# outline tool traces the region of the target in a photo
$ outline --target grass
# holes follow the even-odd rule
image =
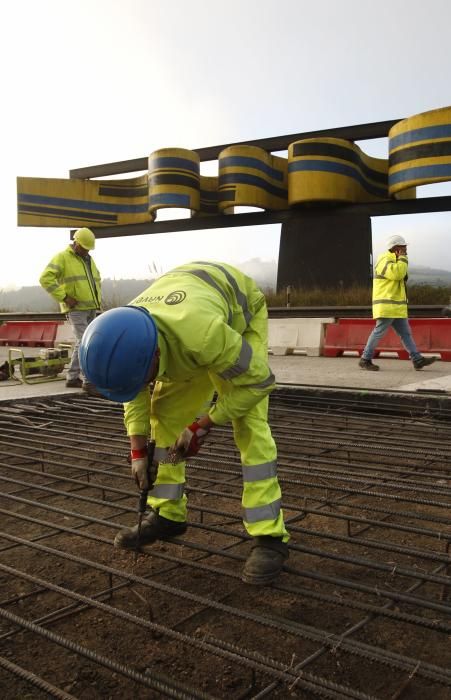
[[[333,288],[291,288],[290,297],[290,306],[313,306],[317,307],[326,306],[371,306],[371,288],[356,285],[347,288],[343,287]],[[451,286],[436,286],[424,284],[413,284],[408,286],[408,297],[410,305],[447,305],[451,303]],[[269,307],[287,307],[287,291],[276,292],[272,289],[263,289]],[[127,304],[131,295],[129,294],[125,300],[117,293],[106,295],[102,305],[104,310]],[[14,309],[0,308],[0,313],[11,313]]]
[[[363,286],[353,286],[348,288],[341,287],[337,288],[312,288],[308,289],[298,288],[292,288],[290,294],[290,306],[371,306],[371,289]],[[451,298],[451,286],[437,286],[418,284],[408,286],[408,294],[409,304],[416,305],[447,305]],[[287,306],[287,291],[276,292],[272,290],[265,290],[268,307],[280,307]]]

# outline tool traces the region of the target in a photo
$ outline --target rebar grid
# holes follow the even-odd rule
[[[242,584],[239,573],[250,547],[241,519],[241,467],[230,428],[216,428],[202,452],[187,467],[190,527],[185,536],[146,548],[135,563],[133,555],[111,547],[117,530],[136,523],[137,495],[125,460],[128,450],[120,406],[82,395],[0,405],[0,444],[1,598],[0,665],[7,698],[17,698],[24,684],[34,685],[55,697],[85,697],[88,687],[95,697],[352,698],[451,697],[450,600],[451,411],[447,402],[410,401],[398,395],[389,402],[335,393],[329,396],[292,387],[274,392],[270,405],[271,426],[278,445],[284,514],[291,534],[289,561],[277,582],[267,589]]]

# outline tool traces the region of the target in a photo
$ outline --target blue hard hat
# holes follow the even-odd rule
[[[119,402],[126,402],[134,399],[148,380],[149,371],[157,348],[157,330],[154,320],[148,311],[142,307],[127,306],[111,309],[98,316],[85,330],[79,348],[79,357],[81,368],[88,382],[94,384],[98,391],[108,399]]]

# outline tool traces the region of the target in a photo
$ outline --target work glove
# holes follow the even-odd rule
[[[151,461],[149,464],[148,447],[140,449],[131,450],[130,454],[131,472],[139,489],[148,491],[152,487],[156,477],[158,467],[158,463]]]
[[[170,450],[169,454],[173,462],[194,456],[198,453],[206,437],[210,431],[210,428],[201,428],[196,421],[184,429],[177,439],[175,445]]]
[[[69,308],[74,308],[77,304],[79,302],[75,298],[68,295],[67,294],[63,301]]]

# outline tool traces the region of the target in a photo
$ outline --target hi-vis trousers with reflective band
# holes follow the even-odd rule
[[[290,536],[285,528],[281,506],[281,492],[276,473],[277,450],[267,420],[269,397],[265,397],[244,416],[232,421],[235,442],[241,454],[243,485],[242,497],[243,521],[247,532],[252,536],[268,535],[282,538],[286,543]],[[157,382],[153,393],[151,425],[157,448],[157,459],[167,446],[172,445],[182,430],[198,416],[208,413],[214,390],[221,396],[231,390],[231,384],[205,370],[191,382]],[[180,462],[175,465],[160,463],[156,483],[148,499],[149,506],[158,509],[162,516],[175,521],[185,521],[187,517],[187,499],[185,493],[185,462]],[[254,353],[262,355],[267,359],[267,314],[265,306],[252,320],[244,335]],[[215,426],[208,439],[215,440]]]

